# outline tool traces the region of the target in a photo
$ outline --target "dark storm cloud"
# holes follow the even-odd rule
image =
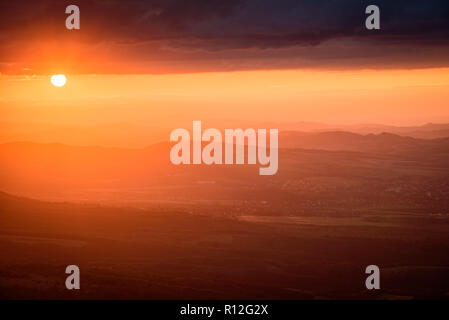
[[[225,52],[241,49],[262,50],[301,47],[318,47],[328,41],[350,39],[361,42],[356,55],[370,54],[374,47],[386,47],[384,54],[379,53],[379,57],[388,60],[389,48],[395,47],[391,55],[400,55],[401,47],[409,53],[411,48],[441,47],[444,54],[433,58],[445,66],[447,48],[449,41],[449,1],[445,0],[394,0],[361,1],[349,0],[295,0],[158,0],[142,0],[118,1],[114,0],[52,1],[15,1],[2,1],[0,8],[0,39],[5,50],[17,42],[30,43],[47,39],[74,40],[87,44],[106,43],[126,45],[131,49],[147,42],[156,42],[159,48],[169,48],[173,51],[200,50],[207,59],[212,52]],[[64,29],[64,9],[69,4],[77,4],[81,10],[81,30],[75,32]],[[365,8],[370,4],[379,5],[381,12],[381,30],[371,31],[365,29]],[[304,59],[315,57],[313,50],[304,49]],[[9,56],[0,53],[0,61],[11,60]],[[135,53],[136,58],[145,56],[145,52]],[[275,51],[269,51],[269,59],[276,56]],[[338,57],[347,49],[335,53]],[[225,59],[227,54],[223,53],[219,59]],[[416,55],[415,59],[426,59]],[[340,50],[335,46],[333,50]]]

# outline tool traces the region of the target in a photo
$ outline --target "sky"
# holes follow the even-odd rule
[[[28,1],[17,0],[0,2],[0,114],[3,121],[83,124],[87,125],[122,121],[172,127],[196,120],[208,120],[212,123],[232,123],[238,121],[315,121],[335,123],[380,123],[404,125],[449,121],[448,94],[449,90],[449,2],[437,0],[423,1],[376,1],[381,13],[381,30],[365,30],[365,9],[372,1],[329,0],[325,1],[255,0],[139,1],[93,0],[76,2],[81,12],[81,30],[65,29],[65,7],[73,2],[56,0]],[[55,88],[50,85],[49,76],[64,73],[69,78],[65,87]]]
[[[0,85],[4,92],[0,100],[3,106],[0,114],[2,121],[19,122],[44,122],[92,125],[102,123],[126,122],[172,128],[190,126],[193,120],[208,120],[209,125],[232,126],[258,122],[314,121],[334,124],[377,123],[404,125],[418,125],[424,122],[448,122],[449,80],[449,68],[405,70],[348,70],[344,71],[292,70],[270,70],[151,75],[140,74],[132,75],[74,75],[69,77],[66,85],[61,88],[52,87],[48,76],[9,76],[0,78]]]

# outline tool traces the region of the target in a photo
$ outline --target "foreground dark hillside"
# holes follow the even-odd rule
[[[64,203],[47,203],[15,197],[1,193],[0,198],[0,298],[149,298],[153,299],[230,298],[310,299],[315,298],[449,298],[449,220],[447,216],[427,216],[390,212],[366,212],[357,217],[335,218],[315,217],[303,218],[244,215],[233,219],[189,214],[182,210],[155,208],[146,210],[126,209]],[[64,289],[65,266],[75,264],[81,268],[81,290],[75,292]],[[381,269],[381,290],[374,292],[366,290],[364,268],[370,264],[377,264]]]

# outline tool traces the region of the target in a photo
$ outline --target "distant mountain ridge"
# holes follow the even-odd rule
[[[397,154],[419,152],[425,150],[437,150],[446,148],[449,152],[449,138],[429,139],[419,139],[406,136],[406,137],[391,133],[369,134],[365,135],[349,132],[338,131],[332,132],[310,133],[292,131],[280,132],[279,142],[280,148],[297,148],[336,151],[349,151],[379,153],[390,153]]]
[[[20,141],[31,141],[41,143],[49,143],[58,142],[70,145],[91,146],[98,145],[112,147],[129,148],[141,148],[168,139],[170,133],[173,128],[162,128],[126,123],[116,123],[80,126],[66,125],[55,125],[35,123],[24,123],[0,122],[0,143]],[[449,137],[449,124],[438,124],[430,123],[419,126],[395,126],[372,124],[338,125],[310,122],[251,122],[245,123],[241,122],[230,123],[226,128],[278,128],[281,133],[292,131],[308,133],[337,132],[349,132],[363,135],[372,134],[380,134],[386,132],[402,136],[407,136],[419,139],[432,139]],[[205,121],[204,127],[215,127],[221,130],[223,129],[215,123]]]
[[[445,138],[429,139],[421,139],[385,132],[378,134],[361,134],[343,131],[310,132],[294,131],[281,131],[279,134],[279,149],[302,149],[336,151],[347,151],[377,153],[400,154],[428,151],[440,152],[449,151],[449,137]],[[76,146],[63,143],[37,143],[29,141],[18,141],[0,144],[0,157],[2,152],[12,152],[19,156],[21,151],[34,153],[33,158],[42,154],[48,154],[48,152],[56,152],[60,155],[67,155],[72,154],[74,158],[80,158],[92,152],[98,151],[106,157],[109,155],[118,155],[126,152],[129,156],[135,154],[150,153],[158,157],[165,157],[168,159],[168,153],[171,147],[175,143],[163,142],[148,145],[143,148],[126,148],[95,146]],[[163,155],[164,151],[167,155]]]
[[[356,133],[365,135],[368,134],[373,134],[390,133],[403,136],[407,136],[415,138],[426,139],[431,139],[449,137],[449,123],[428,123],[416,126],[400,126],[377,124],[366,124],[344,125],[334,125],[321,123],[305,122],[294,122],[290,123],[279,123],[271,124],[283,131],[292,131],[317,132],[340,132],[340,131]]]

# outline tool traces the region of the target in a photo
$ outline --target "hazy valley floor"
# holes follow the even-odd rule
[[[318,217],[269,217],[241,216],[237,218],[225,218],[190,214],[181,211],[125,209],[63,203],[47,203],[1,194],[0,249],[0,298],[55,298],[186,299],[249,299],[382,298],[449,298],[449,218],[445,216],[425,216],[392,212],[377,214],[370,212],[356,218]],[[369,291],[365,289],[365,266],[376,263],[381,269],[381,291]],[[81,270],[81,291],[69,291],[65,289],[65,266],[77,264]]]

